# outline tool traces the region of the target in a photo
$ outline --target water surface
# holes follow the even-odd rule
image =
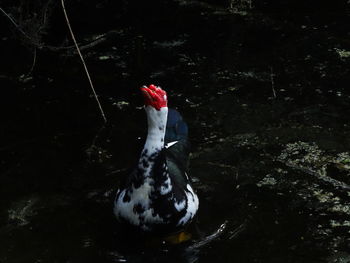
[[[205,2],[170,1],[155,5],[112,4],[100,1],[98,10],[88,5],[69,5],[78,37],[87,43],[101,33],[106,33],[106,41],[83,52],[109,121],[107,125],[103,124],[79,60],[74,51],[60,52],[38,50],[33,74],[25,75],[32,62],[32,49],[22,45],[20,40],[8,27],[0,43],[3,50],[16,52],[18,56],[4,56],[0,80],[4,92],[1,98],[2,125],[0,203],[0,262],[297,262],[347,262],[349,245],[349,131],[349,50],[346,8],[334,5],[332,11],[324,8],[311,12],[308,6],[287,4],[287,8],[267,3],[263,5],[238,5],[233,8],[225,3],[215,6]],[[187,230],[194,236],[190,241],[176,245],[167,244],[158,239],[134,238],[120,229],[112,213],[112,202],[119,183],[136,161],[145,136],[146,124],[138,87],[149,83],[158,84],[168,91],[170,106],[178,109],[189,124],[192,149],[190,171],[200,199],[200,209],[196,222]],[[45,41],[53,45],[68,37],[59,7],[55,7],[52,15],[53,23]],[[88,16],[97,15],[93,24]],[[8,23],[4,17],[1,24]]]

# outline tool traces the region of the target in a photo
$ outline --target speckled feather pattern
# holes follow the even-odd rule
[[[191,222],[198,209],[198,198],[191,186],[185,171],[182,171],[167,159],[167,150],[164,146],[164,139],[166,127],[168,108],[163,106],[159,111],[150,106],[146,106],[146,110],[148,123],[148,135],[137,166],[124,188],[119,190],[116,197],[114,209],[115,214],[119,220],[130,224],[145,231],[156,231],[169,232],[177,230]],[[180,172],[185,184],[179,184],[178,179],[173,176],[179,176]],[[176,142],[172,142],[170,147],[176,146]]]

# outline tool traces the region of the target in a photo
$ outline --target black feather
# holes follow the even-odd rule
[[[142,160],[134,171],[125,182],[124,189],[125,189],[124,202],[129,202],[132,189],[137,189],[145,183],[145,171],[151,166],[150,176],[154,179],[152,186],[155,189],[149,197],[152,205],[153,216],[158,216],[163,219],[163,224],[154,223],[152,224],[145,221],[143,217],[144,208],[138,204],[134,208],[134,212],[140,215],[139,217],[140,221],[139,227],[145,226],[153,232],[165,233],[179,230],[183,226],[178,224],[186,213],[186,208],[178,212],[174,203],[186,202],[186,207],[189,201],[186,193],[188,192],[187,188],[190,183],[187,173],[190,149],[190,144],[188,138],[188,127],[179,112],[173,109],[168,109],[168,114],[165,138],[165,144],[172,142],[177,142],[171,146],[151,154],[148,153],[146,148],[141,155]],[[169,182],[169,178],[171,187],[168,193],[160,189],[168,188]]]

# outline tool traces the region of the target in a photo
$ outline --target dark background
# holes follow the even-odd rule
[[[0,136],[0,262],[213,262],[350,262],[349,248],[350,214],[349,181],[349,137],[350,24],[349,18],[350,4],[345,1],[135,1],[67,1],[66,10],[108,121],[104,124],[81,63],[70,36],[60,1],[1,1],[0,7],[16,22],[16,27],[4,13],[0,14],[0,82],[1,90],[0,103],[1,121]],[[191,171],[201,201],[201,207],[191,241],[178,245],[157,245],[149,247],[120,233],[112,214],[113,196],[121,178],[126,175],[137,158],[147,129],[138,87],[151,83],[159,85],[168,92],[170,106],[178,108],[188,122],[192,144]],[[226,227],[222,234],[209,241],[205,238],[217,230],[222,224]]]

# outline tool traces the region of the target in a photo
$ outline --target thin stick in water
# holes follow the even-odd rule
[[[33,72],[34,68],[36,64],[37,53],[37,49],[38,48],[34,47],[33,58],[33,62],[31,67],[28,73],[27,72],[27,76],[31,75]]]
[[[61,0],[61,2],[63,10],[67,24],[68,27],[72,38],[75,46],[79,55],[85,70],[87,76],[94,96],[96,100],[100,111],[103,119],[106,124],[107,120],[99,100],[94,88],[91,78],[84,60],[76,40],[70,24],[67,13],[65,8],[64,1],[65,0]]]
[[[21,28],[14,20],[9,14],[7,14],[0,6],[0,11],[8,18],[18,31],[22,33],[27,39],[32,40]]]
[[[276,94],[274,80],[274,74],[273,69],[274,68],[270,67],[270,78],[271,84],[273,95],[273,96],[276,100],[277,95]]]

